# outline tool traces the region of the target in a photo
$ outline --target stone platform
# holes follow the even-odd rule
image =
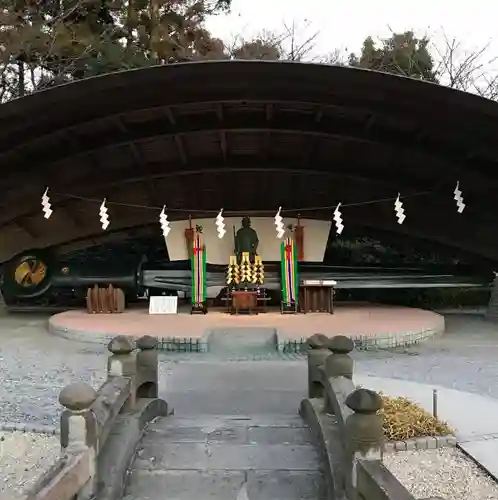
[[[328,336],[341,335],[349,336],[359,345],[374,346],[386,348],[415,343],[440,333],[444,332],[444,317],[434,312],[411,308],[368,305],[338,305],[333,315],[324,313],[304,314],[281,314],[277,311],[251,315],[231,315],[219,310],[210,310],[207,315],[191,315],[185,312],[174,315],[149,315],[147,309],[130,309],[121,314],[89,314],[83,310],[73,310],[53,315],[49,321],[49,331],[53,334],[79,341],[102,343],[117,335],[126,335],[137,337],[148,334],[163,339],[197,339],[206,343],[210,337],[220,336],[229,337],[231,333],[236,331],[238,337],[256,335],[256,332],[265,332],[269,336],[274,336],[278,344],[303,340],[314,333],[323,333]]]

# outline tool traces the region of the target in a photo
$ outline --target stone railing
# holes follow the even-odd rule
[[[337,336],[330,339],[323,335],[317,334],[309,338],[308,363],[308,398],[302,401],[300,413],[310,428],[319,447],[325,466],[329,500],[415,500],[409,492],[382,463],[384,441],[382,419],[378,412],[382,405],[382,398],[376,392],[361,388],[357,389],[353,382],[353,361],[349,354],[354,348],[353,340],[342,336]]]
[[[146,336],[135,342],[124,336],[113,338],[107,348],[111,352],[107,365],[107,381],[97,390],[86,384],[77,382],[66,387],[60,392],[59,401],[64,408],[60,421],[61,456],[25,496],[23,500],[83,500],[95,498],[102,500],[113,500],[121,497],[124,488],[127,469],[131,462],[145,425],[156,417],[168,415],[167,403],[158,398],[158,360],[156,339]]]

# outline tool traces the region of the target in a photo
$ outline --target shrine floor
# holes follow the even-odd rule
[[[243,342],[244,336],[247,340],[259,337],[264,344],[273,337],[277,348],[282,346],[299,343],[314,333],[323,333],[330,337],[336,335],[344,335],[352,338],[358,347],[373,347],[386,348],[413,344],[444,332],[445,324],[443,316],[430,311],[405,307],[393,307],[362,304],[354,305],[339,305],[335,309],[335,314],[320,313],[302,314],[281,314],[279,310],[273,310],[255,315],[230,315],[221,309],[210,309],[206,315],[191,315],[188,309],[180,309],[178,314],[168,315],[149,315],[146,308],[129,309],[120,314],[89,314],[84,310],[73,310],[53,315],[49,320],[49,331],[55,335],[84,342],[105,343],[115,336],[124,335],[135,337],[149,335],[173,342],[188,341],[208,344],[212,340],[222,338],[229,341],[231,336],[236,337]]]

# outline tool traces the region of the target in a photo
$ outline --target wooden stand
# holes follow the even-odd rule
[[[241,310],[250,314],[257,313],[257,292],[253,291],[232,291],[232,303],[231,314],[239,314]]]
[[[96,285],[92,288],[88,288],[86,297],[87,311],[92,314],[99,314],[120,313],[124,312],[126,303],[123,291],[110,285],[106,288]]]
[[[301,302],[301,311],[306,314],[307,313],[320,312],[325,313],[334,314],[334,298],[335,292],[334,288],[337,282],[333,281],[320,281],[310,280],[303,282],[300,288]]]

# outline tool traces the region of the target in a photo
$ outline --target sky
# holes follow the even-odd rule
[[[420,35],[429,34],[438,43],[444,43],[443,31],[449,39],[455,37],[462,42],[462,52],[471,51],[481,48],[490,42],[490,47],[486,52],[486,57],[498,56],[498,34],[497,30],[498,8],[498,0],[413,0],[406,2],[394,0],[233,0],[232,11],[229,15],[216,16],[209,19],[207,26],[214,35],[226,41],[231,41],[237,34],[247,39],[257,35],[263,30],[282,32],[284,25],[308,26],[297,33],[303,40],[315,32],[319,33],[316,40],[315,51],[317,56],[332,53],[336,49],[352,52],[358,52],[365,37],[369,35],[383,38],[388,37],[391,31],[400,32],[411,29]]]

